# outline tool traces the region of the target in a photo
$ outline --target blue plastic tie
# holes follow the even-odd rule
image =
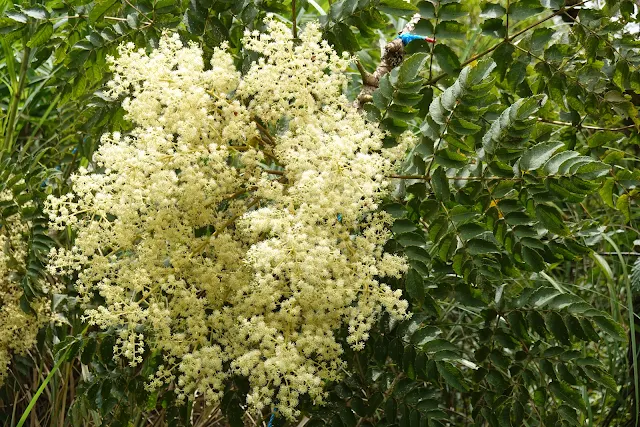
[[[339,212],[337,215],[337,219],[341,224],[342,222],[342,216]]]
[[[274,422],[277,410],[277,408],[274,408],[274,411],[272,413],[267,427],[273,427],[273,422]]]
[[[403,33],[405,34],[401,34],[396,38],[400,38],[405,46],[412,41],[417,40],[425,40],[425,37],[423,36],[407,33]]]

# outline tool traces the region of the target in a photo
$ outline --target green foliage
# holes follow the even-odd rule
[[[356,54],[365,68],[373,72],[380,60],[380,45],[392,39],[416,11],[421,14],[413,32],[438,39],[434,46],[418,40],[406,46],[403,64],[384,76],[364,111],[388,132],[387,145],[392,146],[403,132],[410,131],[419,136],[397,175],[395,196],[383,208],[396,218],[387,250],[406,255],[411,269],[389,285],[403,290],[414,316],[398,324],[381,316],[363,352],[353,352],[344,344],[348,366],[343,382],[328,385],[328,404],[323,407],[301,401],[309,426],[578,425],[621,425],[634,418],[632,401],[637,398],[635,326],[627,321],[639,311],[640,259],[637,252],[640,121],[640,51],[635,30],[640,15],[633,1],[575,2],[554,0],[428,1],[377,0],[301,1],[296,2],[296,26],[318,18],[328,41],[338,50]],[[121,108],[105,100],[100,91],[107,78],[106,59],[124,41],[151,50],[165,29],[202,45],[207,56],[225,40],[243,71],[256,59],[240,42],[244,30],[260,29],[267,12],[291,23],[293,2],[246,0],[138,1],[53,1],[0,3],[0,117],[3,129],[0,190],[11,189],[17,202],[0,206],[0,219],[18,211],[33,222],[27,268],[19,279],[25,294],[23,310],[51,279],[43,266],[52,245],[70,245],[71,235],[48,233],[41,206],[46,195],[66,193],[68,175],[89,163],[100,134],[108,130],[128,130]],[[112,347],[118,331],[100,332],[83,324],[71,277],[51,303],[61,322],[44,330],[31,357],[15,356],[9,379],[0,391],[0,424],[14,426],[31,399],[22,392],[24,383],[36,391],[56,362],[64,360],[31,412],[44,425],[142,425],[158,420],[168,425],[194,425],[212,414],[225,417],[230,425],[250,425],[242,406],[248,388],[243,378],[234,378],[220,408],[204,408],[196,397],[185,406],[176,405],[171,386],[153,395],[143,388],[148,375],[158,369],[160,355],[145,353],[143,367],[134,369],[113,360]],[[355,68],[349,94],[358,93],[360,83]]]

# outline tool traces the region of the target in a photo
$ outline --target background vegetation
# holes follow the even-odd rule
[[[31,224],[27,262],[10,277],[22,288],[21,308],[27,313],[53,280],[44,268],[49,247],[71,245],[71,235],[49,233],[41,209],[46,195],[66,193],[69,176],[80,166],[88,165],[102,132],[130,129],[119,106],[102,98],[100,89],[109,77],[104,58],[124,41],[152,50],[167,28],[203,46],[206,55],[226,40],[241,70],[256,59],[239,43],[244,29],[260,29],[268,11],[294,26],[318,19],[334,48],[355,54],[364,70],[375,71],[382,49],[417,11],[421,15],[413,33],[437,38],[435,46],[418,40],[407,45],[403,64],[381,80],[365,113],[389,132],[389,141],[408,129],[420,136],[420,143],[407,154],[394,196],[384,208],[397,218],[388,250],[407,255],[411,268],[404,279],[390,284],[403,290],[414,316],[400,325],[382,317],[363,351],[355,353],[345,346],[349,367],[342,382],[328,385],[332,401],[321,409],[302,401],[305,416],[300,425],[367,426],[482,426],[639,425],[637,408],[639,375],[636,315],[640,285],[638,219],[640,70],[639,5],[632,1],[493,0],[405,2],[401,0],[286,1],[252,0],[97,0],[0,1],[0,119],[2,123],[0,190],[10,189],[14,198],[0,204],[2,222],[19,211]],[[59,321],[40,330],[36,345],[24,354],[15,354],[0,392],[0,425],[139,425],[267,425],[271,412],[258,419],[243,411],[246,382],[240,377],[229,383],[221,407],[204,407],[198,399],[179,407],[171,387],[152,395],[143,389],[146,378],[159,364],[158,354],[146,354],[142,367],[130,368],[112,361],[114,334],[85,326],[70,281],[65,292],[51,296],[51,307]],[[354,64],[349,94],[354,99],[363,79]],[[285,425],[277,416],[272,425]]]

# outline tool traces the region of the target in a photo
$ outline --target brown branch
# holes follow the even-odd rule
[[[365,103],[372,101],[372,94],[379,86],[380,79],[402,63],[404,56],[404,47],[401,39],[395,38],[386,44],[379,64],[374,73],[368,73],[357,60],[356,64],[363,80],[363,86],[354,104],[356,108],[361,109]],[[416,13],[409,22],[405,25],[400,34],[403,34],[412,31],[420,18],[420,14]]]
[[[255,117],[253,120],[260,131],[267,139],[267,141],[264,141],[270,143],[271,145],[275,145],[275,143],[274,139],[270,134],[267,128],[260,124],[258,120]]]
[[[284,171],[274,170],[264,170],[266,173],[280,176],[284,176],[285,174],[285,172]]]

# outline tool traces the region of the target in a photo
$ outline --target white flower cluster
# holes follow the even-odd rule
[[[296,417],[300,395],[308,395],[319,404],[324,399],[323,384],[340,377],[342,348],[335,334],[342,325],[348,326],[348,341],[356,350],[363,347],[373,322],[383,309],[398,319],[408,315],[401,293],[378,281],[381,276],[398,276],[407,268],[402,258],[382,252],[389,235],[390,216],[375,212],[382,198],[389,194],[387,176],[403,150],[382,149],[383,133],[360,114],[342,94],[347,58],[339,57],[322,38],[318,26],[310,23],[295,42],[287,26],[269,19],[267,33],[246,33],[244,45],[262,56],[242,77],[224,46],[214,52],[210,69],[205,69],[201,50],[194,45],[183,46],[177,36],[163,36],[158,49],[148,54],[129,45],[121,47],[119,59],[111,59],[114,76],[108,87],[111,98],[125,97],[121,104],[136,127],[129,135],[107,134],[94,158],[94,171],[82,170],[72,178],[73,192],[60,198],[50,197],[47,206],[53,228],[71,227],[77,232],[73,248],[52,250],[50,269],[56,274],[78,271],[77,289],[87,305],[99,294],[105,304],[85,310],[89,322],[103,328],[114,327],[120,332],[115,353],[134,365],[141,362],[145,345],[162,352],[165,362],[149,382],[152,389],[175,381],[183,398],[202,394],[209,403],[220,399],[226,379],[235,374],[248,377],[251,388],[247,401],[255,411],[273,405],[287,418]]]
[[[28,246],[27,238],[32,223],[23,220],[20,214],[16,213],[8,217],[0,229],[0,385],[3,381],[13,353],[23,354],[35,344],[38,330],[50,320],[48,298],[40,298],[30,304],[34,313],[25,313],[20,305],[20,300],[23,295],[23,291],[19,283],[19,272],[25,272]],[[10,190],[4,190],[0,195],[0,202],[13,201],[13,196]]]

